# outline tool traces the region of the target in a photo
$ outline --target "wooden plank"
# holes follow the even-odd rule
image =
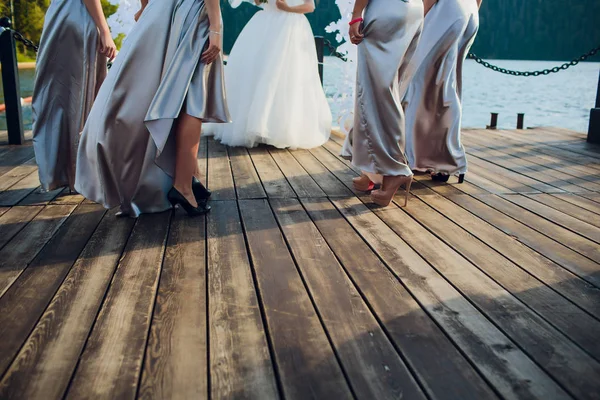
[[[0,383],[0,398],[59,399],[63,397],[111,280],[134,222],[131,218],[115,218],[114,212],[106,214],[67,276],[8,371]],[[18,300],[30,300],[20,312],[23,318],[32,321],[36,320],[35,314],[44,309],[45,304],[61,281],[67,268],[67,263],[62,266],[40,264],[38,268],[30,267],[27,272],[28,291],[33,299],[17,296]],[[86,209],[86,214],[75,214],[70,218],[79,218],[78,224],[62,240],[73,239],[64,245],[63,249],[75,254],[77,249],[68,249],[72,246],[81,247],[99,215],[105,213],[100,206],[82,205],[75,213]]]
[[[85,199],[83,196],[75,192],[71,192],[69,188],[64,188],[60,194],[56,198],[52,200],[49,204],[60,205],[77,205],[83,202]]]
[[[37,215],[42,211],[43,207],[39,206],[33,206],[31,207],[19,207],[5,208],[0,214],[0,250],[16,235]]]
[[[40,185],[38,174],[37,172],[33,172],[33,173],[27,176],[8,189],[0,193],[0,205],[12,206],[17,204],[26,197],[34,191]]]
[[[493,280],[447,245],[439,240],[414,220],[406,218],[406,214],[399,208],[375,208],[375,213],[400,237],[426,260],[495,324],[548,373],[572,394],[580,398],[595,398],[589,393],[600,393],[600,383],[596,378],[600,373],[600,364],[550,324],[535,313]],[[596,338],[600,332],[596,325],[591,325],[595,330]],[[590,343],[592,350],[598,353],[599,348]],[[353,211],[361,210],[356,207]]]
[[[243,199],[266,198],[266,194],[264,190],[258,175],[246,148],[238,147],[230,147],[228,150],[231,162],[232,169],[235,182],[235,186],[238,198]]]
[[[598,250],[598,244],[582,237],[560,226],[514,204],[499,196],[475,196],[480,200],[486,204],[549,237],[555,240],[559,243],[581,254],[598,263],[600,263],[600,253]],[[600,272],[600,264],[595,268]]]
[[[228,154],[225,146],[211,139],[208,142],[208,173],[207,171],[208,186],[212,192],[211,200],[222,200],[235,199],[236,197]]]
[[[37,166],[35,160],[35,158],[31,158],[20,165],[7,172],[5,175],[0,176],[0,192],[8,189],[17,183],[22,179],[33,173],[37,173]]]
[[[303,199],[302,203],[326,241],[343,265],[346,271],[385,328],[392,341],[410,366],[431,398],[440,399],[487,399],[496,397],[484,380],[406,289],[396,278],[327,199]]]
[[[497,150],[494,146],[495,142],[474,136],[463,136],[464,143],[468,146],[468,152],[479,156],[489,161],[514,171],[525,174],[528,176],[568,191],[583,192],[600,189],[600,185],[594,182],[587,181],[580,178],[564,172],[546,159],[533,155],[514,154],[514,150],[513,146],[503,146],[507,149]]]
[[[600,215],[577,205],[576,201],[569,201],[569,199],[577,196],[570,195],[566,195],[566,198],[562,197],[556,197],[551,195],[547,195],[529,195],[528,197],[534,201],[545,205],[588,224],[596,227],[600,227]],[[579,197],[579,199],[586,200]]]
[[[33,146],[29,145],[24,145],[20,146],[10,146],[9,150],[0,157],[0,177],[4,175],[15,168],[26,162],[34,157],[34,153]]]
[[[597,243],[600,243],[600,228],[571,216],[559,210],[553,208],[537,201],[535,199],[519,195],[511,195],[507,196],[501,196],[501,197],[530,211],[550,221]],[[597,223],[600,223],[600,216],[598,216]]]
[[[582,210],[588,211],[596,214],[600,215],[600,204],[594,201],[584,197],[578,195],[568,194],[553,194],[552,196],[574,205]]]
[[[208,139],[205,137],[201,137],[199,144],[199,150],[197,158],[197,162],[201,177],[201,181],[205,184],[207,184],[208,159]]]
[[[283,174],[269,153],[266,147],[260,146],[249,150],[250,155],[261,180],[268,197],[273,198],[290,198],[295,196],[295,193]]]
[[[50,241],[0,300],[0,334],[3,339],[0,343],[0,374],[3,374],[27,338],[69,271],[97,226],[105,211],[101,207],[80,206],[75,210]]]
[[[76,207],[68,204],[63,206],[48,206],[43,210],[5,246],[0,251],[0,299],[12,284],[27,267],[28,265],[37,255],[65,221]]]
[[[40,185],[36,189],[20,201],[17,205],[21,206],[36,205],[45,205],[52,201],[65,189],[59,188],[52,191],[42,191]]]
[[[434,209],[417,199],[412,199],[405,211],[439,238],[518,299],[533,310],[598,360],[600,360],[600,344],[597,339],[600,334],[600,321],[591,316],[551,288],[529,274],[523,269],[498,253],[449,220],[440,216]],[[405,226],[404,222],[400,228],[398,213],[391,213],[385,212],[385,221],[397,232]],[[430,246],[429,244],[422,244],[414,247],[422,256],[426,253],[419,248]],[[415,223],[408,221],[407,236]],[[446,247],[442,245],[434,245],[442,253]],[[496,299],[504,299],[506,295],[493,296]],[[469,265],[463,262],[462,269],[468,269]],[[427,243],[435,243],[435,239],[430,238]],[[451,262],[453,258],[450,253],[447,262]],[[467,279],[468,273],[464,272],[462,278]],[[499,230],[496,236],[505,236]],[[492,297],[493,290],[485,293]],[[405,239],[411,244],[412,239]],[[519,312],[520,318],[524,315]]]
[[[292,253],[331,339],[355,394],[358,398],[389,399],[408,398],[413,399],[426,398],[407,367],[390,342],[356,289],[345,274],[343,269],[302,207],[297,199],[270,200]]]
[[[307,172],[287,150],[279,149],[270,149],[270,153],[273,158],[294,190],[298,197],[323,197],[326,195],[323,191]]]
[[[510,398],[570,398],[559,385],[544,372],[509,339],[426,262],[373,213],[357,199],[334,199],[334,204],[369,245],[404,284],[411,293],[462,350],[473,361],[501,395]]]
[[[418,196],[422,201],[468,232],[474,238],[469,240],[473,245],[460,240],[461,236],[450,225],[446,226],[442,219],[434,213],[419,213],[419,222],[426,224],[437,233],[448,231],[448,240],[451,239],[463,248],[467,245],[476,250],[475,239],[477,238],[520,267],[600,320],[600,290],[547,258],[521,243],[513,237],[505,234],[500,230],[449,200],[439,195],[435,194],[427,196]],[[437,218],[439,222],[439,229],[436,221],[427,222],[431,218]],[[407,210],[409,213],[413,206],[418,208],[418,204],[411,204]],[[499,270],[503,264],[499,264]],[[490,257],[486,252],[486,257]]]
[[[344,185],[307,150],[296,150],[290,152],[293,156],[311,176],[317,183],[328,197],[342,197],[351,196],[352,192]]]
[[[0,206],[0,216],[4,215],[7,212],[12,208],[8,207],[4,207]]]
[[[274,355],[285,398],[294,399],[352,398],[349,388],[317,314],[285,243],[276,221],[266,200],[241,200],[240,204],[241,214],[265,315]]]
[[[509,218],[504,214],[484,202],[470,196],[456,195],[457,189],[448,185],[446,186],[431,187],[436,191],[480,218],[494,226],[508,235],[555,262],[600,289],[600,274],[598,274],[599,267],[597,263],[531,228],[515,219]]]
[[[92,398],[97,399],[133,399],[136,395],[156,293],[171,214],[171,211],[155,214],[145,214],[139,217],[124,252],[93,330],[87,342],[66,397],[68,399]]]
[[[207,346],[207,322],[205,224],[205,218],[190,218],[181,210],[177,210],[171,223],[155,307],[147,346],[138,398],[147,399],[181,399],[208,398]]]
[[[254,284],[238,209],[235,201],[216,202],[208,218],[208,271],[210,354],[210,398],[217,399],[245,398],[252,399],[275,399],[279,396],[265,330],[261,316],[259,302]]]
[[[585,182],[597,184],[596,179],[586,176],[591,173],[597,175],[597,170],[559,157],[551,152],[546,151],[546,149],[538,145],[518,140],[514,134],[497,131],[491,133],[487,130],[480,130],[475,132],[477,136],[489,140],[488,148],[489,147],[503,151],[510,155],[534,161],[541,166],[554,169],[563,172],[573,177],[569,179],[575,182]],[[473,133],[464,136],[473,136]]]

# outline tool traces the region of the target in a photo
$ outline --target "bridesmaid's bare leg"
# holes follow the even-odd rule
[[[198,175],[197,154],[198,154],[202,123],[200,119],[191,116],[182,111],[177,121],[175,134],[176,136],[176,160],[174,186],[188,201],[194,207],[198,206],[192,190],[192,177]]]

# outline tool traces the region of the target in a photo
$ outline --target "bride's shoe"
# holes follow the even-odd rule
[[[357,177],[353,178],[353,186],[356,190],[366,192],[371,191],[373,190],[375,186],[374,182],[371,181],[368,176],[363,174],[359,177]]]
[[[407,176],[400,175],[402,176],[384,176],[381,189],[372,191],[371,194],[371,198],[374,203],[380,206],[386,207],[390,204],[394,196],[401,186],[405,185],[405,199],[403,207],[406,207],[413,179],[413,175]]]

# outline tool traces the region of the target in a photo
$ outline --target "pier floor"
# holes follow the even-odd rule
[[[190,220],[179,211],[142,216],[138,219],[118,218],[98,205],[61,190],[41,194],[32,146],[0,146],[0,399],[205,399],[478,399],[600,399],[600,147],[586,143],[583,134],[553,127],[518,131],[464,130],[463,141],[468,151],[469,171],[464,184],[432,182],[427,176],[417,176],[408,207],[375,208],[364,194],[352,191],[351,179],[359,173],[338,156],[341,140],[335,137],[323,147],[308,151],[229,148],[203,138],[198,162],[213,193],[211,214]]]

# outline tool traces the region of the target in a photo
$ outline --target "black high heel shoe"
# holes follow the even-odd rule
[[[180,205],[187,213],[189,217],[204,215],[210,211],[211,207],[208,205],[199,203],[197,207],[193,207],[185,197],[174,187],[172,187],[167,196],[169,200],[173,207]]]
[[[194,196],[198,202],[206,202],[211,196],[212,192],[208,189],[195,177],[193,177],[192,180],[192,189]]]
[[[450,176],[448,174],[438,173],[437,174],[433,174],[431,175],[431,179],[434,181],[440,182],[444,182],[444,183],[448,181]]]

